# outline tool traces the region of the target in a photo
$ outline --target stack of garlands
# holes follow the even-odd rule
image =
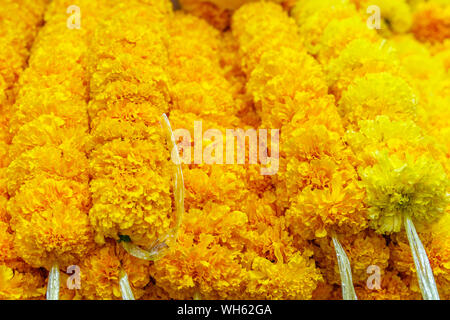
[[[0,12],[0,299],[440,299],[450,299],[450,228],[449,185],[450,163],[450,5],[447,1],[293,0],[181,0],[181,11],[174,12],[170,0],[80,0],[74,8],[69,0],[4,0]],[[236,139],[226,129],[280,129],[280,141],[269,140],[268,151],[279,149],[279,169],[271,175],[260,174],[266,165],[249,163],[250,143],[235,147],[232,164],[227,164],[226,145]],[[366,23],[376,7],[380,12],[379,30]],[[367,281],[374,269],[380,274],[374,289]],[[70,18],[78,7],[80,16]],[[246,154],[241,163],[239,152]]]

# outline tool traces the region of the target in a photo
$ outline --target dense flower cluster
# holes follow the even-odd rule
[[[357,232],[366,226],[365,211],[362,201],[363,192],[357,185],[357,174],[353,167],[355,160],[353,154],[342,142],[343,128],[332,96],[327,94],[327,88],[321,67],[302,47],[294,21],[277,5],[270,3],[256,3],[243,6],[234,14],[233,31],[239,41],[243,64],[246,68],[248,77],[247,90],[253,97],[257,109],[261,115],[263,127],[281,127],[281,169],[275,180],[278,208],[286,212],[286,218],[292,232],[306,239],[325,236],[331,231]]]
[[[404,222],[411,218],[427,253],[441,299],[450,299],[450,23],[448,0],[180,0],[181,10],[174,11],[170,0],[80,0],[81,26],[70,28],[71,0],[4,0],[0,6],[0,299],[45,299],[55,284],[54,269],[60,270],[59,299],[348,299],[342,261],[347,255],[356,299],[420,299],[422,291]],[[279,150],[279,166],[275,175],[261,175],[265,163],[249,163],[251,138],[239,147],[227,129],[279,129],[280,141],[268,138],[268,154]],[[184,209],[177,200],[180,172],[174,161],[171,139],[163,113],[168,116],[182,158]],[[245,163],[226,164],[229,139],[233,139],[234,162],[238,152],[245,153]],[[369,26],[374,10],[380,9],[380,30]]]
[[[418,40],[429,42],[441,42],[447,39],[450,39],[450,4],[445,0],[440,0],[422,1],[424,0],[418,2],[414,9],[414,14],[412,30]]]
[[[206,299],[265,299],[310,298],[316,282],[320,277],[307,253],[303,254],[295,253],[291,239],[286,231],[284,219],[278,216],[273,203],[276,196],[271,189],[270,179],[260,176],[257,165],[237,165],[211,166],[192,164],[183,166],[186,191],[186,212],[177,244],[165,257],[154,264],[153,273],[157,285],[162,287],[171,297],[185,299],[200,297]],[[205,22],[193,16],[181,13],[176,14],[170,25],[169,62],[169,71],[172,80],[170,120],[174,128],[186,128],[193,134],[193,120],[202,121],[203,130],[214,128],[224,133],[226,128],[234,128],[240,124],[238,114],[245,105],[239,87],[240,61],[235,63],[234,71],[223,68],[224,59],[234,60],[238,58],[231,53],[227,56],[220,52],[222,37],[219,32]],[[226,46],[237,47],[228,33]],[[203,146],[207,146],[213,142],[203,138]],[[207,103],[208,108],[197,109]],[[191,94],[187,100],[186,93]]]
[[[345,127],[348,131],[345,138],[359,160],[358,171],[367,195],[365,201],[369,207],[369,226],[382,234],[401,231],[404,214],[410,215],[418,226],[431,224],[443,217],[447,205],[448,177],[445,168],[448,162],[445,147],[430,136],[433,132],[423,119],[431,117],[432,113],[430,103],[431,95],[427,90],[433,85],[424,78],[419,85],[415,85],[411,76],[425,75],[425,69],[422,73],[414,68],[422,68],[410,64],[409,70],[393,50],[392,46],[400,36],[395,37],[388,44],[378,36],[374,30],[370,30],[358,16],[358,9],[350,3],[344,1],[335,7],[327,6],[332,1],[307,1],[306,6],[299,2],[294,10],[300,27],[300,32],[309,30],[302,28],[310,18],[307,14],[317,9],[320,15],[333,17],[320,25],[317,32],[304,34],[306,43],[315,45],[312,52],[323,65],[326,72],[330,88],[337,100],[337,105]],[[405,28],[398,26],[402,22],[398,20],[397,28],[393,22],[390,27],[394,33],[403,32],[409,29],[405,21]],[[399,53],[409,59],[408,53],[414,56],[413,50]],[[446,69],[438,65],[436,73]],[[335,13],[339,11],[345,12],[344,17]],[[359,8],[365,5],[357,2]],[[399,6],[397,13],[402,11]]]

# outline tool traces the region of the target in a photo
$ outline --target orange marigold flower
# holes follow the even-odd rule
[[[38,272],[30,273],[21,273],[10,268],[4,265],[0,265],[0,300],[17,300],[22,299],[26,300],[38,298],[44,295],[45,291],[43,277]]]
[[[121,292],[119,286],[120,271],[122,267],[127,272],[130,285],[137,300],[144,294],[144,287],[150,282],[149,269],[149,262],[137,259],[129,255],[118,244],[109,241],[103,246],[95,249],[85,258],[80,266],[81,278],[81,289],[80,293],[84,299],[100,299],[104,300],[121,299]]]
[[[450,5],[444,1],[431,1],[429,2],[425,2],[417,6],[415,10],[413,21],[412,31],[419,40],[425,42],[442,42],[446,39],[450,38]]]
[[[421,300],[422,298],[420,294],[416,291],[412,291],[410,284],[410,279],[406,278],[400,274],[394,271],[387,271],[381,278],[380,289],[375,289],[377,288],[370,289],[365,285],[356,286],[355,290],[360,300]]]
[[[386,241],[383,237],[368,229],[354,235],[347,235],[339,236],[339,239],[349,258],[352,268],[352,279],[356,285],[364,286],[367,280],[370,275],[367,271],[369,267],[373,265],[380,268],[380,276],[383,277],[386,273],[388,267],[390,255]],[[322,271],[327,282],[331,284],[337,284],[341,281],[337,263],[334,257],[335,252],[334,247],[330,239],[315,239],[314,242],[316,244],[314,257]]]

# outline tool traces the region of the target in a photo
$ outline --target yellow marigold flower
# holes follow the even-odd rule
[[[334,231],[346,234],[352,234],[365,228],[367,224],[366,210],[363,204],[364,191],[360,189],[355,181],[347,181],[345,186],[339,172],[334,173],[328,187],[323,189],[314,189],[309,185],[296,195],[292,197],[292,204],[286,211],[286,220],[291,230],[295,233],[306,239],[320,238],[330,235],[330,231]]]
[[[426,224],[434,222],[443,214],[443,210],[448,202],[447,197],[448,179],[441,164],[433,159],[423,156],[415,160],[408,156],[403,160],[395,156],[390,156],[385,152],[375,156],[378,164],[361,170],[360,174],[367,193],[367,203],[369,207],[370,226],[382,234],[400,231],[404,214],[410,215],[416,224]]]
[[[84,151],[88,151],[89,142],[87,134],[87,128],[80,126],[73,126],[67,125],[66,121],[58,117],[51,115],[43,115],[32,120],[21,127],[17,132],[12,141],[9,152],[11,158],[14,159],[18,157],[25,152],[33,150],[36,147],[43,147],[47,145],[58,146],[62,148],[71,146],[74,150]]]
[[[446,191],[448,187],[448,178],[439,160],[443,162],[442,151],[435,141],[427,136],[412,122],[390,121],[388,117],[382,116],[372,120],[359,122],[360,132],[348,132],[347,140],[355,152],[366,163],[358,169],[367,193],[367,201],[371,226],[380,233],[389,233],[401,231],[403,214],[409,214],[416,223],[429,223],[441,216],[447,201]]]
[[[382,42],[376,44],[364,39],[356,39],[349,44],[339,55],[336,59],[331,60],[330,64],[326,66],[325,71],[329,88],[338,102],[342,94],[357,78],[361,78],[369,74],[386,72],[396,76],[402,75],[402,69],[392,47]]]
[[[364,167],[373,165],[377,163],[375,154],[383,150],[388,150],[390,154],[397,154],[401,159],[405,159],[406,155],[418,157],[424,154],[429,154],[432,158],[444,161],[442,157],[443,149],[435,140],[425,134],[423,130],[412,121],[392,121],[386,116],[378,116],[373,120],[359,121],[359,131],[348,131],[345,137],[345,139],[349,144],[362,162]]]
[[[258,65],[249,76],[247,87],[247,91],[251,94],[262,119],[262,126],[269,128],[280,128],[282,124],[287,123],[290,121],[298,109],[298,96],[302,97],[303,92],[309,93],[309,99],[317,97],[325,96],[327,92],[326,84],[323,80],[323,74],[321,68],[313,58],[304,52],[282,47],[278,50],[268,51],[262,55]]]
[[[161,136],[154,135],[150,141],[134,140],[114,140],[96,148],[91,155],[91,165],[93,178],[91,186],[93,205],[90,211],[90,220],[97,232],[97,241],[103,242],[103,237],[111,237],[118,240],[121,234],[129,236],[133,242],[142,245],[149,245],[166,232],[173,223],[171,192],[172,165],[167,158],[170,154],[165,146]]]
[[[444,1],[430,1],[418,5],[415,11],[413,21],[412,31],[419,40],[425,42],[442,42],[446,39],[450,38],[450,5]]]
[[[62,92],[55,97],[53,83],[47,88],[39,88],[33,84],[23,83],[23,87],[31,87],[26,91],[19,91],[16,103],[14,106],[15,112],[11,118],[10,124],[10,129],[12,133],[16,134],[22,126],[42,115],[48,115],[52,114],[56,117],[61,118],[67,126],[74,126],[86,127],[88,122],[86,118],[85,102],[81,100],[74,98],[73,95]]]
[[[306,239],[311,239],[316,236],[321,237],[327,236],[331,230],[343,230],[353,233],[362,230],[366,224],[365,217],[366,213],[363,204],[364,192],[357,184],[357,175],[353,165],[357,163],[353,153],[342,143],[342,126],[338,132],[333,132],[320,122],[316,124],[316,120],[311,112],[311,120],[303,122],[293,122],[293,127],[282,132],[282,157],[279,174],[275,177],[277,189],[277,204],[282,208],[287,208],[286,217],[288,224],[292,231]],[[319,213],[316,208],[321,208]],[[332,112],[332,110],[320,112]]]
[[[52,178],[56,180],[62,180],[67,179],[81,183],[87,183],[89,180],[89,164],[84,153],[76,149],[73,143],[64,143],[58,146],[46,145],[40,147],[36,147],[22,154],[12,161],[7,170],[7,185],[9,194],[14,195],[25,182],[31,178],[38,176]]]
[[[177,246],[172,249],[162,260],[156,262],[154,266],[154,276],[156,280],[156,285],[167,291],[171,297],[179,299],[191,298],[197,294],[206,299],[256,299],[273,298],[284,299],[306,298],[313,291],[320,276],[309,257],[294,253],[293,247],[280,250],[280,246],[289,246],[288,238],[283,240],[279,238],[277,229],[283,226],[276,226],[271,234],[266,233],[267,225],[264,221],[264,217],[248,216],[242,211],[231,211],[228,206],[210,203],[202,210],[192,209],[186,214],[184,222],[181,228]],[[282,252],[291,257],[285,264]],[[294,277],[295,272],[301,272],[306,277]],[[267,259],[279,260],[276,264]],[[266,251],[273,252],[265,258]],[[275,278],[272,274],[278,274]],[[270,283],[269,287],[264,286]],[[256,242],[252,243],[254,238]]]
[[[21,218],[30,219],[34,213],[42,208],[52,207],[54,205],[57,207],[65,203],[69,207],[76,207],[81,210],[85,210],[90,206],[90,202],[86,185],[88,183],[82,183],[71,180],[56,180],[39,175],[36,175],[34,179],[26,181],[10,200],[8,211],[14,219],[19,217]],[[37,189],[30,189],[37,185],[41,186]]]
[[[314,55],[318,53],[321,37],[328,24],[335,19],[342,20],[356,15],[356,7],[347,0],[323,0],[319,1],[315,0],[304,0],[302,1],[297,1],[291,12],[291,14],[299,27],[300,36],[302,41],[309,53]]]
[[[290,122],[283,124],[282,131],[289,133],[303,127],[318,126],[316,125],[323,126],[329,131],[341,135],[345,134],[341,119],[337,111],[334,97],[331,95],[324,95],[317,98],[311,98],[311,95],[307,92],[297,92],[295,98],[298,107]],[[281,144],[281,151],[283,155],[286,148]],[[282,133],[282,138],[290,135]]]
[[[191,205],[196,208],[201,208],[206,202],[211,201],[222,203],[230,202],[234,207],[239,205],[239,200],[243,200],[245,194],[248,193],[245,183],[243,179],[245,173],[244,168],[240,168],[236,165],[234,165],[229,168],[220,166],[210,166],[208,170],[198,169],[187,170],[185,173],[186,199],[188,209]]]
[[[38,273],[21,273],[13,270],[4,265],[0,265],[0,300],[12,300],[27,299],[25,300],[41,297],[45,292],[43,277]]]
[[[404,279],[401,274],[394,271],[387,271],[381,278],[380,289],[370,289],[364,284],[360,286],[356,286],[355,288],[357,295],[360,300],[420,300],[422,299],[421,295],[417,292],[411,290],[410,283],[409,279]]]
[[[248,283],[245,288],[246,289],[244,294],[246,299],[259,299],[284,300],[288,299],[301,300],[311,299],[318,282],[322,280],[322,276],[315,266],[314,261],[309,259],[307,255],[297,253],[286,259],[288,261],[279,260],[275,263],[260,257],[255,257],[251,263],[250,269],[248,272]]]
[[[369,266],[374,265],[380,268],[380,277],[385,276],[388,267],[390,255],[386,241],[382,236],[378,235],[373,231],[367,229],[355,235],[343,235],[338,237],[347,254],[352,266],[352,278],[355,285],[365,286],[367,279],[370,275],[366,272]],[[331,284],[336,284],[341,283],[338,266],[334,257],[335,253],[334,247],[330,239],[324,238],[314,240],[315,246],[314,258],[317,264],[321,269],[327,282]]]
[[[217,122],[226,127],[235,125],[234,118],[229,116],[235,114],[238,110],[233,98],[231,85],[227,80],[221,65],[219,52],[220,44],[220,36],[219,32],[202,20],[194,16],[178,13],[171,21],[169,31],[171,37],[168,48],[169,56],[168,72],[172,80],[171,95],[172,99],[171,110],[179,110],[185,112],[190,112]]]
[[[0,221],[0,265],[4,265],[12,269],[16,272],[25,273],[37,273],[38,270],[33,268],[22,260],[18,255],[14,242],[15,235],[13,230],[11,229],[9,221]]]
[[[386,115],[396,120],[405,120],[414,119],[417,107],[417,98],[413,90],[406,81],[389,73],[381,72],[383,73],[367,74],[365,77],[356,79],[342,94],[342,97],[338,104],[338,108],[346,126],[357,126],[358,120],[373,120],[377,116],[382,115]]]
[[[13,218],[13,228],[15,232],[15,244],[18,255],[34,267],[45,267],[50,269],[53,263],[58,262],[64,267],[75,263],[87,253],[93,239],[86,212],[89,204],[86,185],[67,180],[59,181],[38,176],[23,185],[20,190],[10,201],[8,211],[12,212]]]
[[[341,20],[332,20],[324,30],[320,41],[318,55],[318,60],[323,64],[329,64],[330,60],[338,57],[341,51],[347,47],[353,40],[362,38],[374,43],[378,40],[378,35],[366,26],[366,24],[358,17],[354,16]]]
[[[394,47],[404,69],[407,70],[410,75],[417,80],[431,80],[434,78],[438,78],[443,76],[444,72],[441,65],[437,59],[433,59],[431,48],[427,47],[427,45],[417,40],[413,35],[408,34],[406,35],[400,35],[393,37],[389,40],[390,44]],[[420,61],[423,63],[418,63]]]
[[[245,213],[238,211],[232,211],[227,205],[220,205],[210,202],[203,210],[192,209],[185,214],[177,243],[162,259],[155,262],[152,274],[156,280],[156,284],[168,292],[170,296],[176,299],[190,299],[197,291],[204,299],[236,299],[240,297],[243,289],[242,283],[244,268],[240,264],[240,254],[243,245],[234,239],[241,232],[247,222],[247,217]]]
[[[150,282],[149,269],[149,262],[137,259],[127,254],[118,244],[108,241],[106,245],[95,249],[85,258],[80,266],[81,278],[81,294],[84,299],[95,300],[100,299],[104,300],[121,299],[121,294],[119,286],[120,271],[122,267],[128,274],[130,284],[136,299],[140,298],[144,293],[143,288]]]
[[[93,146],[102,144],[117,139],[132,139],[151,140],[154,135],[159,135],[161,130],[158,116],[161,111],[153,106],[149,106],[147,102],[135,102],[126,100],[110,101],[106,108],[98,111],[95,116],[91,121],[91,129],[90,136],[92,139]],[[98,106],[93,103],[89,105],[91,111]]]
[[[361,129],[359,133],[351,133],[350,146],[355,147],[355,154],[365,157],[364,161],[371,164],[360,166],[359,173],[367,194],[366,201],[369,207],[369,224],[377,233],[384,234],[399,232],[405,219],[411,217],[415,225],[422,226],[432,223],[441,217],[448,202],[448,179],[441,164],[442,154],[436,147],[435,142],[426,136],[411,122],[400,121],[398,122],[390,121],[388,117],[384,116],[374,120],[362,121],[358,124]],[[412,146],[408,146],[411,140]],[[414,145],[420,145],[419,149]],[[354,145],[352,141],[357,141]]]
[[[442,299],[450,299],[450,293],[449,287],[450,281],[450,263],[449,259],[450,255],[449,249],[450,237],[450,222],[449,207],[443,217],[436,223],[431,226],[419,234],[423,242],[436,280],[437,288]],[[390,249],[392,253],[394,267],[399,271],[415,277],[415,269],[413,260],[406,236],[398,233],[390,244]]]
[[[258,64],[262,56],[265,52],[274,50],[278,51],[281,47],[287,47],[298,51],[302,51],[302,46],[299,40],[297,28],[294,20],[289,17],[283,10],[281,6],[270,2],[257,2],[244,5],[235,12],[232,21],[232,31],[238,42],[241,49],[239,49],[242,59],[243,70],[248,76]]]

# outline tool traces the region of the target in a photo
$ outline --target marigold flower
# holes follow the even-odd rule
[[[437,162],[424,156],[414,160],[408,158],[401,160],[394,156],[388,157],[386,153],[377,157],[378,163],[361,171],[361,176],[367,191],[367,202],[369,206],[369,216],[371,220],[371,226],[380,233],[399,232],[402,226],[403,214],[409,214],[416,223],[430,223],[437,220],[442,214],[447,201],[448,180],[442,166]]]
[[[344,49],[354,40],[362,38],[374,43],[378,40],[378,36],[361,21],[359,17],[350,17],[342,20],[332,20],[324,30],[320,41],[318,55],[318,61],[324,64],[328,64],[330,60],[337,57],[341,52]]]
[[[62,266],[74,264],[86,254],[92,240],[92,236],[86,213],[88,205],[87,199],[87,185],[80,184],[69,180],[57,181],[36,176],[36,178],[28,181],[22,186],[20,190],[9,202],[9,211],[13,214],[12,221],[13,229],[16,233],[15,238],[15,246],[20,257],[35,267],[45,267],[50,268],[53,263],[60,262]]]
[[[402,275],[393,271],[387,271],[381,278],[380,289],[375,289],[377,288],[370,289],[364,284],[360,286],[356,286],[355,289],[357,293],[360,300],[421,300],[421,297],[419,293],[412,290],[410,286],[410,281],[407,277],[405,280]]]
[[[154,135],[152,141],[114,140],[103,145],[92,152],[91,157],[91,165],[93,177],[90,188],[92,193],[93,205],[90,211],[90,220],[97,232],[97,241],[103,242],[104,236],[119,240],[120,235],[128,235],[134,243],[142,245],[149,245],[164,234],[173,223],[170,177],[173,175],[171,163],[167,159],[169,152],[165,147],[162,141]]]
[[[338,237],[347,254],[352,266],[352,278],[355,284],[365,286],[367,278],[371,275],[366,272],[369,266],[374,265],[380,268],[380,276],[383,278],[387,271],[390,255],[389,248],[384,238],[369,229],[367,229],[355,235],[343,235]],[[331,284],[338,284],[340,279],[338,266],[334,257],[334,248],[330,239],[324,238],[319,238],[314,240],[314,256],[317,263],[321,269],[327,282]]]
[[[197,291],[205,299],[229,299],[240,297],[242,289],[242,281],[244,269],[240,264],[239,250],[232,248],[238,243],[232,238],[239,234],[247,221],[247,217],[243,212],[231,211],[228,206],[215,204],[211,202],[204,210],[192,209],[185,214],[178,238],[177,245],[170,249],[162,259],[155,262],[153,272],[157,285],[167,291],[172,298],[179,299],[190,299]]]
[[[27,300],[37,298],[42,296],[45,292],[43,277],[37,272],[33,273],[21,273],[10,268],[4,265],[0,265],[0,300],[17,300],[22,299]]]
[[[447,2],[438,0],[421,3],[415,9],[413,21],[412,31],[420,41],[429,42],[441,42],[450,37],[450,6]]]
[[[249,279],[246,288],[245,296],[249,299],[269,299],[276,300],[285,299],[303,300],[312,298],[312,294],[317,285],[317,282],[322,280],[322,276],[315,267],[314,261],[309,259],[306,254],[304,255],[297,253],[288,258],[286,262],[280,261],[273,263],[269,260],[257,257],[251,262],[251,269],[248,274]]]
[[[150,282],[149,269],[149,262],[135,258],[126,253],[118,244],[109,241],[103,246],[95,249],[89,254],[80,266],[81,276],[81,289],[80,293],[84,299],[94,300],[99,299],[106,300],[121,299],[121,294],[119,286],[119,275],[121,268],[124,268],[129,276],[129,281],[136,299],[140,298],[144,293],[144,287]]]
[[[182,112],[189,112],[216,122],[225,127],[235,127],[238,120],[232,117],[238,111],[234,102],[231,85],[227,80],[220,64],[220,35],[218,31],[204,21],[192,15],[177,13],[171,21],[169,31],[171,38],[168,48],[169,56],[168,72],[172,80],[171,95],[172,99],[171,110],[178,110]]]
[[[310,54],[316,55],[319,51],[321,38],[324,31],[328,24],[335,19],[345,19],[355,15],[356,9],[354,5],[350,1],[346,0],[334,1],[336,0],[323,0],[319,1],[315,0],[304,0],[302,1],[297,1],[292,10],[291,14],[299,27],[299,32],[303,43]]]
[[[408,214],[417,222],[422,223],[434,222],[441,215],[446,202],[446,191],[449,183],[444,170],[438,160],[442,160],[442,154],[434,141],[428,137],[412,122],[390,121],[388,117],[382,116],[373,120],[359,122],[360,132],[348,134],[348,140],[354,151],[363,158],[367,165],[360,167],[359,172],[367,192],[367,202],[369,206],[369,216],[371,220],[371,226],[381,233],[397,232],[401,230],[404,212]]]
[[[450,229],[449,208],[441,219],[424,230],[419,234],[423,240],[424,244],[436,281],[439,293],[442,299],[449,299],[450,295],[449,286],[450,281],[449,246]],[[406,236],[398,233],[390,244],[390,248],[393,258],[393,265],[398,271],[417,278],[413,260]],[[418,285],[415,284],[416,289],[418,292]]]
[[[345,127],[357,126],[358,120],[373,120],[376,116],[385,115],[397,120],[407,120],[415,118],[417,106],[417,98],[412,88],[401,78],[393,76],[389,73],[382,72],[382,73],[367,74],[365,77],[356,79],[341,96],[338,106],[339,111],[344,121]]]
[[[290,48],[281,47],[278,51],[268,51],[262,55],[258,65],[249,76],[247,87],[248,92],[252,94],[255,105],[262,119],[262,126],[268,128],[280,128],[282,124],[289,122],[298,110],[297,96],[304,92],[310,93],[309,99],[325,96],[327,93],[326,85],[323,80],[323,74],[321,68],[313,58],[304,52],[299,52]],[[302,74],[309,76],[301,77]]]
[[[238,41],[240,54],[241,54],[243,70],[248,76],[258,64],[262,56],[265,52],[284,47],[288,47],[298,51],[303,51],[302,46],[298,39],[297,28],[293,19],[289,18],[287,14],[283,11],[282,7],[274,3],[268,2],[257,2],[246,4],[236,11],[232,19],[232,32]]]
[[[364,162],[363,167],[374,165],[376,163],[375,156],[378,151],[387,150],[391,154],[397,154],[401,159],[405,159],[408,154],[411,157],[418,157],[424,154],[429,154],[433,158],[444,162],[444,158],[442,158],[443,149],[434,139],[426,135],[423,129],[419,127],[412,121],[395,121],[391,120],[386,116],[379,116],[372,120],[359,121],[359,131],[353,131],[349,130],[346,134],[345,138],[354,151],[358,158]]]
[[[338,102],[341,98],[342,94],[357,78],[361,78],[369,74],[385,72],[395,76],[400,76],[404,73],[391,45],[387,45],[383,42],[376,44],[364,39],[356,39],[349,44],[339,55],[336,59],[331,60],[329,64],[325,67],[325,71],[329,88]]]
[[[404,70],[415,80],[412,84],[419,82],[417,89],[421,89],[421,87],[425,85],[427,81],[443,77],[444,71],[438,60],[433,58],[429,48],[424,44],[420,42],[411,35],[400,35],[391,38],[389,41],[396,51],[396,54],[400,61]],[[422,97],[423,100],[426,97]],[[419,90],[420,93],[423,92]]]

